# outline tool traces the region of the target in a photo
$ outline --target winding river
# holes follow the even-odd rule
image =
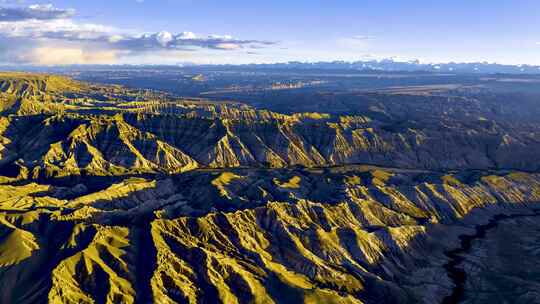
[[[460,236],[461,243],[459,248],[445,252],[450,259],[443,267],[446,271],[448,276],[456,286],[452,289],[452,294],[443,299],[443,304],[459,303],[468,299],[467,280],[475,279],[477,281],[481,281],[487,278],[482,278],[483,272],[479,271],[472,276],[463,266],[464,262],[468,262],[468,255],[471,251],[480,250],[476,248],[478,243],[488,240],[492,237],[495,238],[508,238],[507,232],[505,235],[497,235],[497,232],[491,230],[498,230],[498,226],[511,220],[530,219],[540,217],[540,209],[535,209],[534,213],[507,215],[502,214],[494,216],[487,224],[476,226],[474,235],[464,235]],[[483,265],[489,265],[490,263],[507,264],[511,264],[517,261],[509,261],[508,251],[514,251],[521,246],[517,246],[506,250],[506,253],[500,250],[491,250],[489,257],[484,257],[485,260]],[[518,253],[530,256],[521,256],[522,260],[531,258],[538,260],[539,257],[536,251],[530,253],[521,251]],[[489,291],[495,294],[502,294],[506,291],[502,290],[498,292]],[[514,233],[529,233],[515,229]],[[522,245],[515,240],[519,240],[518,235],[513,239],[518,245]],[[537,226],[540,228],[540,221]],[[510,243],[513,238],[509,238]],[[538,242],[534,239],[533,242]],[[522,225],[516,226],[521,227]]]

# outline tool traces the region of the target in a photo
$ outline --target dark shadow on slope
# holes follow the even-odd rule
[[[135,248],[136,260],[135,268],[136,270],[136,280],[135,284],[136,294],[135,303],[141,304],[154,303],[151,282],[156,266],[157,260],[157,252],[151,233],[151,227],[150,220],[142,222],[139,226],[134,227],[130,227],[130,239],[133,239],[133,243]]]
[[[34,233],[38,238],[40,249],[34,253],[31,257],[15,265],[0,268],[0,281],[3,281],[0,291],[0,302],[5,303],[48,303],[48,293],[52,286],[52,272],[58,265],[62,261],[86,248],[93,238],[96,231],[91,226],[76,239],[76,246],[70,248],[62,246],[69,242],[75,223],[69,222],[56,222],[44,217],[24,228]],[[25,288],[11,288],[17,286],[25,286]]]

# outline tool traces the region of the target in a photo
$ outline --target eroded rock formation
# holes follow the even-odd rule
[[[3,114],[0,122],[0,302],[11,303],[217,303],[435,303],[451,293],[453,283],[443,274],[444,250],[456,243],[458,234],[469,231],[471,223],[488,218],[491,213],[531,210],[540,199],[540,175],[536,174],[538,163],[538,125],[531,122],[521,124],[504,117],[456,117],[440,114],[438,120],[415,113],[406,121],[395,121],[366,111],[366,115],[343,116],[326,113],[281,114],[234,103],[216,103],[175,99],[164,94],[113,87],[100,87],[47,76],[14,75],[0,81]],[[378,112],[393,112],[380,106]]]

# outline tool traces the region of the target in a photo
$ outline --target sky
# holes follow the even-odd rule
[[[390,58],[402,61],[416,59],[426,63],[461,62],[487,62],[540,65],[540,1],[536,0],[285,0],[260,1],[228,0],[90,0],[64,1],[0,0],[0,64],[56,65],[61,64],[178,64],[187,63],[220,64],[263,63],[296,61],[375,60]]]

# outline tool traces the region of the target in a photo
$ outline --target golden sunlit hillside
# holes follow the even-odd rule
[[[470,122],[482,109],[473,105],[464,109],[454,102],[442,103],[434,92],[431,100],[445,108],[439,120],[431,119],[438,113],[409,104],[415,111],[425,111],[425,117],[413,112],[406,123],[396,117],[408,103],[396,104],[392,96],[378,95],[378,110],[356,115],[328,113],[281,113],[240,103],[182,98],[158,91],[85,83],[58,76],[8,73],[0,74],[4,110],[0,120],[0,280],[0,303],[433,303],[453,300],[456,283],[452,251],[460,247],[460,235],[469,235],[496,215],[537,217],[540,198],[540,175],[534,172],[539,158],[530,148],[538,144],[537,133],[525,132],[525,127],[501,113],[498,117]],[[467,118],[449,115],[450,111],[465,111]]]

